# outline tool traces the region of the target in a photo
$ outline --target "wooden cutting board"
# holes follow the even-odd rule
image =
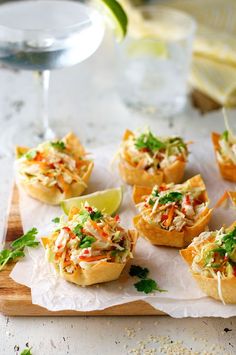
[[[9,275],[15,263],[11,263],[0,273],[0,312],[8,316],[84,316],[118,316],[141,315],[163,315],[164,313],[155,309],[150,305],[143,301],[136,301],[108,308],[101,311],[84,312],[72,311],[61,311],[53,312],[39,306],[32,304],[30,289],[13,281],[9,276]],[[23,233],[19,210],[19,198],[17,188],[14,187],[9,213],[6,236],[6,243],[12,241],[22,235]]]

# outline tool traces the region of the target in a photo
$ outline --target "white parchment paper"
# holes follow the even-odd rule
[[[118,281],[87,287],[79,287],[60,278],[45,258],[43,248],[29,249],[25,258],[17,263],[11,274],[14,280],[31,288],[32,302],[53,311],[62,310],[73,310],[84,311],[101,310],[108,307],[137,300],[144,300],[156,308],[174,317],[198,317],[207,316],[228,317],[236,315],[236,305],[224,305],[205,296],[194,282],[187,267],[179,255],[178,250],[171,248],[153,246],[143,238],[139,238],[132,263],[147,267],[150,271],[150,277],[158,281],[161,288],[169,291],[164,293],[155,293],[147,295],[136,291],[133,285],[138,279],[128,276],[129,264]],[[191,154],[186,173],[186,179],[200,172],[205,181],[213,206],[226,189],[234,190],[234,185],[222,180],[217,169],[211,144],[198,140],[191,148]],[[61,214],[60,208],[45,205],[27,196],[24,191],[20,191],[20,208],[24,231],[36,226],[39,231],[39,236],[46,235],[53,227],[52,219]],[[116,165],[110,166],[111,157],[115,152],[114,147],[105,146],[91,152],[95,162],[95,166],[87,193],[112,187],[123,185],[119,177]],[[120,213],[121,223],[126,227],[132,228],[132,218],[137,212],[131,200],[132,189],[126,185]],[[213,217],[210,228],[217,228],[224,224],[229,225],[236,217],[236,210],[222,208],[215,211]]]

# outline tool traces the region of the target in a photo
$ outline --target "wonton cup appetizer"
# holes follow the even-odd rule
[[[132,258],[132,252],[138,235],[136,231],[126,230],[119,225],[119,216],[113,217],[103,214],[95,208],[91,207],[86,203],[81,209],[76,208],[72,208],[67,221],[61,220],[53,233],[48,238],[42,238],[43,245],[45,246],[48,259],[53,265],[62,278],[73,283],[84,286],[110,281],[118,279],[123,269],[130,258]]]
[[[183,258],[188,264],[191,270],[192,275],[204,293],[217,300],[220,300],[224,303],[236,303],[236,222],[228,229],[221,228],[220,230],[212,232],[205,232],[201,234],[196,238],[193,241],[187,248],[180,251],[180,253]]]
[[[188,155],[188,150],[186,145],[181,138],[177,137],[162,138],[154,136],[150,131],[136,136],[132,131],[127,130],[124,135],[121,147],[119,168],[121,176],[125,182],[131,185],[136,185],[153,187],[155,185],[159,185],[164,182],[167,183],[171,182],[178,183],[182,180]]]
[[[56,205],[65,199],[81,195],[86,188],[93,168],[93,161],[86,159],[86,153],[78,138],[72,133],[70,133],[59,141],[53,141],[45,142],[32,149],[24,147],[16,147],[16,153],[17,157],[16,164],[16,169],[18,182],[30,196],[45,203]]]
[[[212,133],[212,141],[214,146],[216,157],[220,172],[223,178],[230,181],[236,182],[236,137],[233,136],[229,131],[225,131],[221,135],[217,133]]]
[[[192,239],[205,230],[208,224],[212,214],[212,209],[208,208],[209,201],[204,182],[199,174],[182,184],[163,184],[159,186],[155,186],[153,189],[146,187],[134,186],[133,199],[139,210],[140,214],[134,217],[134,225],[140,233],[154,245],[161,245],[181,248],[191,243]]]

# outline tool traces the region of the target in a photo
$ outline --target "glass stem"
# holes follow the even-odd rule
[[[42,124],[43,131],[39,133],[40,138],[42,138],[46,140],[50,140],[56,137],[55,136],[55,135],[49,124],[49,96],[48,98],[49,91],[50,73],[49,69],[44,71],[39,71],[38,73],[39,83],[40,89],[39,87],[39,92],[40,98],[39,96],[40,102],[40,116],[41,114],[40,120]]]

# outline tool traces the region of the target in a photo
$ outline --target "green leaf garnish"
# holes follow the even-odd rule
[[[83,236],[82,229],[83,228],[80,224],[76,224],[78,225],[74,228],[73,233],[80,238],[84,237]]]
[[[144,292],[146,294],[152,293],[154,291],[163,292],[167,292],[167,291],[160,288],[155,280],[151,279],[143,279],[138,282],[134,284],[135,288],[140,292]]]
[[[27,246],[32,247],[39,245],[39,242],[35,240],[36,236],[38,232],[36,228],[33,228],[30,230],[25,234],[11,243],[11,247],[14,249],[16,249],[23,248]]]
[[[176,202],[182,200],[183,196],[182,193],[174,191],[172,191],[161,197],[160,196],[159,203],[159,204],[163,204],[162,205],[166,204],[170,202]]]
[[[130,276],[136,276],[142,279],[146,279],[147,275],[148,275],[149,271],[147,268],[143,268],[137,265],[131,265],[129,273]]]
[[[159,193],[157,189],[155,189],[157,188],[153,189],[152,194],[152,196],[157,197],[159,196]]]
[[[91,236],[85,236],[82,240],[79,246],[79,248],[87,248],[91,246],[91,244],[95,242],[96,240],[97,239]]]
[[[33,348],[27,348],[23,350],[20,354],[21,355],[32,355],[31,349]]]
[[[236,226],[232,231],[228,233],[223,237],[221,241],[222,241],[222,248],[224,248],[227,254],[231,254],[234,249],[236,245]]]
[[[89,213],[90,217],[93,221],[97,221],[101,219],[103,216],[103,214],[99,211],[93,211]]]
[[[135,141],[135,146],[138,150],[147,149],[152,152],[154,152],[154,151],[166,148],[166,144],[161,141],[158,139],[149,131],[148,133],[144,133],[139,136]]]
[[[225,140],[228,141],[229,135],[229,131],[225,130],[221,135],[220,138],[221,140]]]
[[[57,223],[61,222],[60,221],[60,217],[54,217],[56,218],[52,219],[52,222]]]
[[[38,232],[36,228],[33,228],[30,230],[24,235],[17,239],[11,243],[11,249],[5,249],[0,252],[0,271],[2,270],[7,263],[14,260],[25,256],[24,252],[24,248],[27,247],[37,247],[40,243],[35,239]]]
[[[36,157],[37,153],[37,151],[35,150],[32,150],[28,151],[25,155],[26,159],[31,160],[32,160]]]
[[[58,141],[54,142],[51,142],[51,145],[55,148],[59,150],[65,150],[66,148],[66,146],[64,142],[62,141]]]

